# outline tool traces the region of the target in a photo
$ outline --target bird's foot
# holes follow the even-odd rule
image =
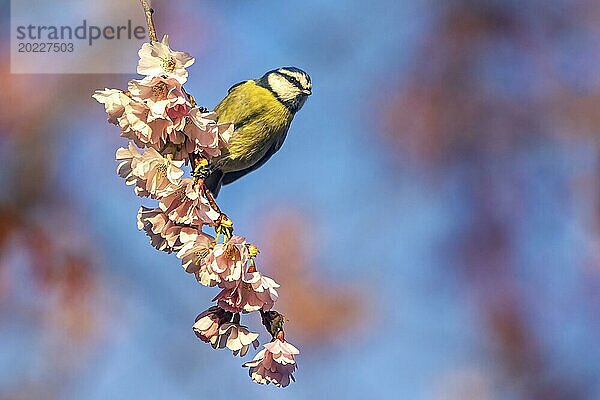
[[[205,179],[211,174],[212,170],[212,169],[207,159],[203,158],[198,158],[200,159],[196,159],[194,168],[193,172],[193,176],[196,180]]]
[[[233,234],[234,229],[233,225],[233,221],[225,214],[221,213],[218,219],[216,220],[214,225],[217,236],[224,236],[225,242],[229,240]]]

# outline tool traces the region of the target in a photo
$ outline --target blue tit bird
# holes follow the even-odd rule
[[[220,157],[211,160],[210,173],[205,180],[205,185],[216,198],[222,185],[226,185],[235,181],[262,166],[281,148],[295,114],[301,109],[307,99],[312,93],[312,84],[308,73],[294,67],[285,67],[269,71],[259,79],[241,82],[230,88],[227,95],[214,109],[219,123],[234,122],[234,132],[227,147],[223,151]]]

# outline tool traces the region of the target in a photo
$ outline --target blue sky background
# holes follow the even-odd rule
[[[83,221],[99,263],[108,313],[106,331],[74,375],[58,377],[61,399],[173,398],[316,399],[404,398],[409,399],[528,399],[527,383],[504,373],[477,302],[478,290],[466,282],[451,244],[477,216],[470,184],[474,168],[485,168],[506,197],[499,200],[498,215],[513,218],[511,203],[524,211],[511,223],[514,246],[510,262],[516,287],[525,295],[525,317],[544,355],[544,379],[586,388],[580,399],[600,398],[600,366],[598,308],[598,270],[593,244],[597,237],[584,223],[596,213],[593,201],[570,192],[578,178],[598,174],[598,156],[592,132],[562,136],[561,121],[555,121],[552,135],[542,136],[486,160],[484,167],[461,158],[438,168],[406,161],[415,155],[401,153],[384,139],[382,105],[398,96],[402,86],[413,78],[414,60],[421,57],[447,8],[444,1],[362,1],[308,0],[301,2],[261,1],[156,1],[158,34],[169,33],[172,47],[196,56],[186,88],[202,104],[212,108],[235,82],[260,76],[272,68],[290,65],[304,68],[312,77],[314,93],[294,121],[284,147],[265,167],[223,190],[218,203],[236,223],[236,230],[263,247],[265,219],[272,209],[290,210],[309,223],[317,278],[362,285],[371,316],[357,332],[342,332],[334,345],[290,340],[302,349],[296,383],[283,390],[251,384],[240,360],[201,344],[190,330],[194,317],[206,307],[214,294],[182,272],[175,257],[153,251],[144,235],[137,230],[135,218],[140,202],[115,174],[114,150],[125,143],[105,120],[102,108],[89,98],[93,87],[124,87],[132,76],[95,76],[65,97],[59,95],[64,75],[38,81],[40,92],[53,92],[62,109],[76,113],[53,119],[47,130],[57,131],[50,148],[59,165],[50,173],[52,185],[72,206],[70,221]],[[48,363],[35,349],[49,345],[10,309],[0,330],[0,395],[23,379],[35,380]],[[536,82],[535,71],[500,38],[481,66],[482,81],[500,96],[519,98],[542,96],[546,82]],[[564,74],[582,93],[597,91],[597,51],[584,46],[576,29],[553,43],[564,47]],[[548,10],[536,2],[530,2],[517,13],[535,30],[537,13]],[[10,265],[27,265],[26,257],[6,250],[2,259]],[[498,1],[499,6],[514,11],[516,2]],[[569,10],[569,2],[556,2],[557,9]],[[591,194],[599,186],[592,178]]]

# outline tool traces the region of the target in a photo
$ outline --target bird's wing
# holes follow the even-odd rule
[[[255,170],[259,168],[263,165],[280,149],[283,144],[287,134],[286,130],[281,136],[267,151],[262,158],[250,167],[242,170],[231,172],[225,173],[221,181],[223,185],[229,184],[237,180]]]
[[[210,174],[204,181],[204,184],[208,190],[212,193],[215,198],[217,198],[222,184],[222,180],[224,175],[223,172],[217,169]]]
[[[238,130],[253,120],[264,111],[260,108],[239,107],[250,102],[249,95],[243,91],[238,91],[237,95],[233,96],[229,95],[242,85],[252,82],[247,80],[238,83],[229,88],[227,96],[216,106],[214,110],[217,115],[217,122],[221,123],[232,122],[234,123],[234,129]]]

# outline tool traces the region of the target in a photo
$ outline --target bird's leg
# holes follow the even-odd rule
[[[196,180],[205,179],[209,176],[219,168],[219,163],[210,162],[204,158],[193,158],[193,155],[190,155],[191,163],[193,171],[193,176]]]
[[[194,160],[193,164],[195,164],[193,168],[193,176],[196,180],[205,179],[209,176],[212,171],[209,163],[207,159],[203,158],[199,158]]]
[[[233,225],[233,221],[225,214],[216,209],[220,214],[219,218],[215,221],[214,226],[217,235],[223,235],[224,239],[224,242],[226,242],[230,239],[233,234],[234,229]],[[212,196],[208,190],[206,190],[206,194],[208,199],[211,206],[214,202]]]

